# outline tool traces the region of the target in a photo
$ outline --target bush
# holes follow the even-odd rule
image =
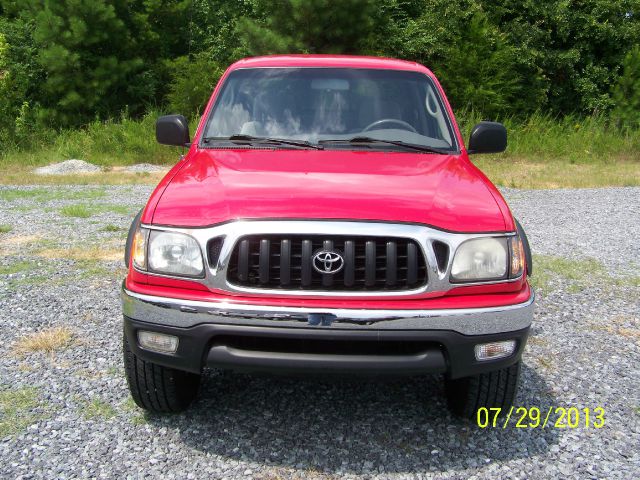
[[[170,112],[179,113],[188,117],[192,117],[202,112],[216,84],[225,70],[204,52],[191,59],[185,55],[169,63],[173,79],[170,85],[167,100]]]

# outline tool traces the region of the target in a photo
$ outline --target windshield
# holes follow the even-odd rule
[[[389,70],[342,68],[255,68],[236,70],[230,73],[208,118],[203,138],[207,139],[207,146],[216,147],[216,140],[223,141],[235,136],[293,140],[335,146],[353,139],[369,138],[369,147],[394,148],[383,141],[393,141],[448,151],[456,150],[453,132],[438,91],[429,77],[419,72]]]

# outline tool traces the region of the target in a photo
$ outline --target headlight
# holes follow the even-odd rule
[[[200,247],[196,241],[191,237],[185,234],[173,232],[167,232],[152,230],[149,235],[148,244],[148,256],[147,263],[149,271],[159,273],[182,276],[201,277],[204,273],[202,256]]]
[[[470,281],[495,280],[506,278],[508,273],[508,266],[509,250],[507,238],[497,238],[486,237],[466,241],[459,246],[455,254],[451,271],[452,280],[461,282]]]

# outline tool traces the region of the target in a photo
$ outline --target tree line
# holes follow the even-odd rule
[[[524,116],[541,111],[556,115],[607,115],[618,128],[640,126],[640,0],[316,0],[0,0],[0,144],[23,145],[41,129],[76,128],[96,119],[140,116],[152,108],[194,116],[201,110],[223,70],[232,62],[246,56],[277,53],[340,53],[388,56],[417,61],[430,67],[440,79],[454,108],[479,112],[485,117]]]

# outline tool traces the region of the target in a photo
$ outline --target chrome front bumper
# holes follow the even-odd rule
[[[333,309],[244,305],[225,302],[211,302],[193,301],[139,294],[122,288],[123,316],[142,322],[163,326],[187,328],[203,324],[234,325],[238,326],[302,328],[334,330],[338,329],[363,330],[443,330],[456,332],[465,335],[480,335],[504,333],[528,328],[532,322],[534,307],[534,293],[526,302],[509,306],[437,310],[383,310],[361,309]]]

